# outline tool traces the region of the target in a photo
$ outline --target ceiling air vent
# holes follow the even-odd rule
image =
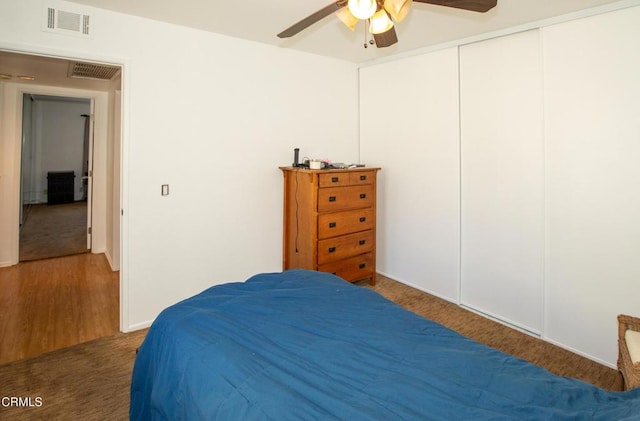
[[[98,80],[111,80],[120,73],[120,67],[92,63],[76,62],[71,62],[69,65],[68,76],[71,78],[89,79]]]
[[[45,16],[43,30],[50,32],[53,32],[84,37],[91,37],[90,29],[91,17],[88,13],[61,10],[53,7],[46,7],[45,12]]]

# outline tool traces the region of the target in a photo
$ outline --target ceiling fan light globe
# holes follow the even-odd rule
[[[383,4],[384,9],[387,11],[396,22],[401,22],[406,16],[409,12],[412,4],[412,0],[385,0]]]
[[[356,25],[359,20],[359,19],[352,15],[348,8],[341,8],[336,14],[336,15],[347,27],[353,31],[354,30]]]
[[[380,34],[386,32],[392,28],[393,28],[393,23],[384,9],[381,9],[373,15],[373,16],[370,20],[370,27],[369,29],[372,34]]]
[[[368,19],[372,17],[375,13],[377,8],[377,4],[376,0],[348,0],[348,8],[352,15],[359,19]]]

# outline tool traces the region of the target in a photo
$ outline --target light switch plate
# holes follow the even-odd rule
[[[162,196],[166,196],[169,195],[169,185],[167,184],[163,184],[161,187],[161,192]]]

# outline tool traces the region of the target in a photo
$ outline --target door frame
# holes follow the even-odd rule
[[[96,177],[94,177],[92,189],[91,207],[87,214],[92,216],[93,230],[97,234],[92,236],[92,253],[106,253],[106,220],[107,216],[106,207],[107,146],[108,138],[107,126],[108,122],[108,92],[83,90],[17,83],[7,85],[16,90],[16,98],[15,109],[16,121],[20,121],[20,126],[15,132],[17,145],[14,149],[14,162],[21,163],[22,148],[20,143],[22,138],[23,102],[25,94],[41,95],[89,99],[93,105],[93,111],[97,119],[98,133],[94,132],[93,162]],[[19,263],[19,208],[22,201],[18,196],[14,208],[18,218],[13,225],[10,234],[12,238],[11,262],[15,264]],[[18,195],[20,190],[21,166],[17,164],[16,169],[17,174],[16,178]],[[101,146],[94,145],[97,137]]]
[[[118,241],[117,253],[119,274],[119,292],[120,331],[127,332],[131,330],[129,320],[129,310],[128,241],[128,207],[128,186],[125,181],[128,177],[128,134],[129,120],[128,116],[130,91],[129,87],[131,66],[129,60],[121,57],[111,57],[99,56],[92,52],[66,51],[39,46],[26,46],[22,44],[13,44],[0,41],[0,50],[27,55],[45,56],[64,60],[93,62],[121,66],[121,80],[120,89],[115,91],[114,100],[118,104],[111,104],[117,114],[113,120],[115,127],[108,127],[109,119],[100,122],[103,126],[99,130],[112,130],[114,145],[118,152],[119,158],[114,164],[112,171],[118,182],[112,186],[117,190],[119,206],[114,211],[113,219],[119,221],[117,233]],[[5,117],[9,116],[9,120],[4,120],[5,128],[0,128],[0,148],[8,152],[14,149],[12,154],[15,163],[15,147],[3,145],[3,142],[15,142],[15,127],[8,127],[10,123],[17,124],[22,121],[15,119],[15,110],[5,109],[16,106],[8,101],[6,82],[0,85],[0,122]],[[11,223],[11,229],[15,229],[16,233],[8,232],[13,240],[19,233],[19,218],[17,205],[11,204],[10,211],[5,213],[4,218],[9,218]],[[19,178],[14,187],[10,200],[14,201],[19,199]],[[69,88],[41,87],[50,92],[59,92]],[[9,175],[9,179],[15,178],[15,169]],[[104,109],[109,102],[106,98],[101,97],[101,102],[105,99]],[[95,95],[97,91],[90,91],[89,97]],[[11,171],[13,167],[9,165],[7,170]],[[36,85],[28,85],[30,90]],[[104,97],[108,97],[107,93],[103,91]]]
[[[83,133],[88,134],[89,138],[86,141],[88,166],[88,176],[80,175],[82,180],[87,180],[86,186],[87,190],[86,195],[87,208],[86,215],[86,229],[85,233],[86,239],[86,250],[92,251],[91,233],[92,201],[92,188],[93,146],[94,135],[93,128],[93,118],[95,111],[95,101],[93,98],[75,97],[77,96],[70,97],[66,95],[47,95],[44,101],[48,101],[51,98],[59,98],[63,101],[73,98],[77,98],[86,100],[89,106],[88,113],[83,115],[90,119],[89,123],[88,131]],[[24,223],[22,215],[24,207],[24,160],[22,159],[25,152],[24,147],[24,143],[22,143],[20,149],[20,191],[19,205],[20,225]],[[22,96],[22,102],[20,120],[22,123],[20,136],[23,141],[25,137],[24,131],[25,127],[24,102],[26,96],[32,97],[41,95],[34,92],[28,92]],[[18,254],[20,251],[20,235],[18,235]],[[75,184],[74,185],[74,197],[76,193]],[[88,123],[82,122],[84,127]],[[30,118],[33,119],[33,112]],[[32,124],[32,120],[27,123]],[[83,161],[85,157],[83,154]]]

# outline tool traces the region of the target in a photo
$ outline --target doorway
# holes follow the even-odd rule
[[[91,250],[91,207],[93,128],[91,120],[93,101],[89,98],[82,98],[24,93],[23,98],[20,188],[21,192],[20,215],[19,258],[20,262],[85,253]]]
[[[121,176],[123,156],[122,142],[124,93],[122,72],[125,65],[97,64],[93,65],[91,57],[80,58],[44,56],[23,51],[4,51],[0,41],[0,70],[8,75],[18,75],[28,73],[29,79],[13,77],[0,83],[0,148],[0,171],[3,181],[0,185],[0,273],[11,273],[20,278],[35,268],[47,272],[46,265],[57,265],[64,261],[92,261],[95,257],[104,260],[114,277],[117,293],[126,278],[121,272],[121,198],[126,196],[121,191],[123,185]],[[92,197],[90,206],[92,231],[91,253],[27,262],[19,262],[20,216],[23,195],[21,183],[22,139],[22,118],[24,94],[90,99],[93,106],[91,112],[94,138],[93,149]],[[70,309],[65,300],[56,303],[57,307],[49,309],[47,315],[51,320],[66,319]],[[121,331],[127,326],[126,295],[120,295],[114,310],[119,314]],[[79,285],[92,286],[91,282],[86,282],[96,268],[91,264],[81,273],[84,282]],[[82,69],[85,64],[91,64],[95,71],[82,77],[75,77],[75,69]],[[102,71],[106,68],[115,70],[108,79],[93,77],[94,73],[107,74]],[[29,309],[30,305],[21,305],[16,308]],[[42,294],[49,296],[48,291],[40,289]],[[22,285],[23,279],[19,279],[17,284]],[[80,173],[75,178],[83,178]],[[0,313],[0,321],[5,316]]]
[[[105,253],[113,270],[120,270],[120,256],[121,160],[121,97],[122,80],[120,72],[121,67],[110,65],[98,65],[95,73],[106,67],[118,70],[107,80],[73,76],[71,72],[87,63],[69,59],[35,56],[13,52],[5,52],[0,49],[0,66],[7,75],[18,75],[25,69],[29,69],[30,82],[14,77],[0,83],[0,119],[3,123],[0,127],[0,171],[2,175],[0,209],[0,267],[18,264],[19,260],[20,213],[22,209],[21,175],[22,149],[22,119],[24,94],[90,99],[93,105],[91,122],[94,126],[93,159],[91,211],[91,253]],[[39,179],[41,195],[46,188],[46,175]],[[82,178],[81,169],[74,174],[78,183]],[[82,112],[76,116],[80,121]]]

